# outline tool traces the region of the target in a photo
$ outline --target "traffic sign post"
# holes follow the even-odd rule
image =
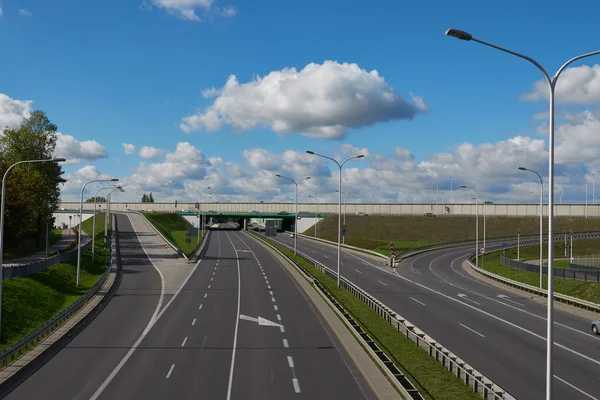
[[[191,239],[189,236],[185,238],[187,239],[185,240],[187,244],[190,244],[191,243]]]
[[[395,247],[394,243],[392,242],[389,247],[390,251],[390,265],[392,268],[396,268],[395,261],[396,256]]]

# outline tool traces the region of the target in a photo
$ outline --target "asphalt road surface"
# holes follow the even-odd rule
[[[545,399],[546,315],[546,301],[524,292],[519,294],[477,277],[463,269],[462,265],[468,254],[473,252],[473,245],[436,250],[411,257],[403,261],[396,271],[383,265],[385,260],[342,250],[340,270],[342,275],[373,295],[519,399]],[[556,309],[555,318],[554,380],[553,385],[554,399],[600,399],[600,337],[591,334],[589,319]],[[298,250],[335,270],[337,266],[337,250],[334,246],[298,237]],[[287,234],[279,234],[276,239],[293,247],[295,241]]]
[[[121,285],[114,298],[92,323],[67,346],[9,395],[10,399],[269,399],[374,399],[373,393],[342,348],[332,336],[288,272],[261,246],[241,232],[212,231],[206,254],[174,293],[165,298],[164,279],[169,269],[180,268],[175,259],[161,271],[153,258],[164,245],[142,246],[127,216],[119,215],[121,250],[125,272]]]

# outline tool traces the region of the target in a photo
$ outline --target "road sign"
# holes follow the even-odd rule
[[[343,237],[347,236],[347,234],[346,229],[343,229],[342,232],[342,236],[345,236]]]
[[[186,238],[186,243],[189,244],[191,243],[191,238],[189,237]]]
[[[486,250],[486,249],[482,247],[480,250],[480,252],[481,254],[485,254]]]
[[[507,248],[507,244],[506,243],[502,243],[501,247],[503,248],[501,249],[506,249]]]

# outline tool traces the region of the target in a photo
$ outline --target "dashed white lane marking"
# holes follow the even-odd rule
[[[482,337],[486,337],[484,335],[465,325],[461,323],[459,323],[462,327]]]
[[[285,333],[285,330],[283,325],[280,326],[280,331],[283,333]]]
[[[212,276],[210,280],[212,282],[214,278]]]
[[[294,362],[292,357],[291,356],[287,356],[287,358],[288,364],[290,368],[294,368]]]
[[[291,356],[287,356],[288,364],[289,366],[292,371],[293,377],[292,381],[295,393],[301,393],[300,385],[295,373],[295,368],[293,359]]]
[[[282,319],[280,314],[277,314],[276,317],[281,323]]]
[[[209,284],[208,287],[209,290],[211,288],[211,284]]]
[[[355,271],[361,274],[364,273],[362,271],[355,269],[354,268]]]
[[[389,285],[381,281],[377,280],[377,282],[385,286],[387,286]]]
[[[273,297],[271,298],[272,302],[276,302],[275,298]]]
[[[284,338],[285,339],[281,339],[283,340],[283,344],[284,348],[288,348],[289,347],[288,340]]]
[[[199,306],[199,310],[201,310],[203,306],[201,303]]]
[[[565,384],[591,399],[596,400],[598,400],[599,399],[587,393],[573,385],[557,376],[558,375],[553,375],[554,377],[555,378]]]
[[[175,366],[175,364],[172,364],[166,376],[167,379],[170,378],[171,375]]]
[[[269,291],[269,293],[272,297],[273,296],[273,292],[271,291]]]
[[[410,299],[424,306],[426,305],[422,302],[412,297],[410,297]]]
[[[188,337],[185,337],[181,345],[181,347],[184,347],[188,339]]]
[[[194,318],[191,325],[194,326],[196,322],[196,318]]]
[[[270,291],[271,287],[270,285],[269,285],[267,285],[267,289],[269,289]]]
[[[208,297],[207,296],[207,293],[205,293],[204,298]]]
[[[278,311],[278,307],[279,306],[275,305],[273,306],[275,311]]]
[[[301,391],[298,379],[297,378],[293,378],[292,380],[295,393],[299,394]]]

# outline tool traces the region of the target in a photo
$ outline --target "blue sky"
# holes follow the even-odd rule
[[[547,111],[546,99],[526,100],[522,97],[542,75],[527,62],[476,43],[447,38],[443,32],[450,27],[466,30],[479,38],[533,56],[552,73],[572,56],[600,49],[600,28],[596,20],[600,6],[587,1],[570,1],[567,7],[548,7],[544,1],[508,1],[488,4],[472,1],[444,2],[319,2],[312,0],[298,2],[231,0],[197,0],[197,8],[161,8],[161,0],[111,0],[91,3],[73,0],[3,0],[0,22],[0,92],[17,101],[32,101],[31,109],[43,109],[62,132],[80,142],[95,140],[104,150],[103,156],[65,167],[74,185],[65,188],[64,198],[69,198],[81,179],[102,173],[120,177],[139,190],[163,190],[167,196],[184,199],[203,185],[230,181],[228,193],[222,192],[223,200],[240,200],[245,173],[256,177],[257,196],[270,189],[275,200],[288,196],[265,173],[276,173],[278,164],[286,175],[322,172],[322,185],[329,189],[337,174],[322,168],[313,172],[304,157],[292,166],[287,150],[302,153],[308,148],[329,155],[340,154],[343,144],[370,152],[364,161],[353,163],[347,179],[364,189],[357,189],[357,201],[374,191],[388,201],[432,201],[436,182],[457,174],[459,181],[477,184],[488,197],[500,201],[536,201],[528,195],[532,179],[504,162],[500,152],[506,150],[515,162],[529,161],[546,176],[547,160],[543,148],[530,142],[547,138],[537,130],[546,121],[533,116]],[[203,89],[222,88],[230,75],[235,75],[240,86],[285,68],[303,69],[310,62],[321,66],[327,61],[355,64],[366,73],[376,69],[385,86],[412,104],[411,93],[422,99],[428,111],[419,110],[413,119],[401,119],[398,108],[383,113],[380,105],[359,115],[336,108],[328,115],[319,115],[318,121],[351,126],[342,139],[310,132],[311,122],[280,110],[289,133],[277,133],[266,121],[275,121],[266,108],[251,105],[259,100],[252,91],[234,93],[219,111],[245,110],[245,115],[224,118],[247,122],[261,112],[257,125],[241,129],[225,122],[209,133],[204,127],[187,134],[180,126],[184,118],[211,107],[216,98],[203,98]],[[586,89],[600,89],[600,70],[586,70],[565,80],[564,93],[583,93],[581,100],[573,97],[556,106],[567,138],[569,130],[596,123],[599,95],[585,95]],[[575,202],[582,202],[584,174],[595,172],[598,140],[581,132],[580,145],[588,147],[588,157],[561,162],[559,183]],[[313,99],[303,99],[281,92],[264,101],[277,109],[306,107],[310,115],[326,112],[327,107]],[[173,154],[179,142],[187,142],[200,153],[145,160],[137,154],[142,146],[151,146]],[[164,173],[165,186],[151,180],[158,170],[185,168],[178,164],[187,155],[191,173]],[[358,86],[342,87],[348,82],[330,75],[332,85],[321,100],[335,102],[333,87],[353,91]],[[277,160],[250,164],[243,151],[265,149],[263,157]],[[238,174],[210,163],[216,157],[239,166]],[[531,141],[504,149],[499,143],[521,135]],[[456,150],[461,143],[492,146],[482,151]],[[137,153],[125,155],[122,143],[135,144]],[[600,65],[600,56],[573,65]],[[588,124],[578,123],[578,115],[589,110]],[[398,155],[397,146],[412,153],[406,160]],[[497,170],[510,171],[509,180],[496,175]],[[315,81],[315,90],[328,85]],[[256,165],[273,165],[262,170]]]

